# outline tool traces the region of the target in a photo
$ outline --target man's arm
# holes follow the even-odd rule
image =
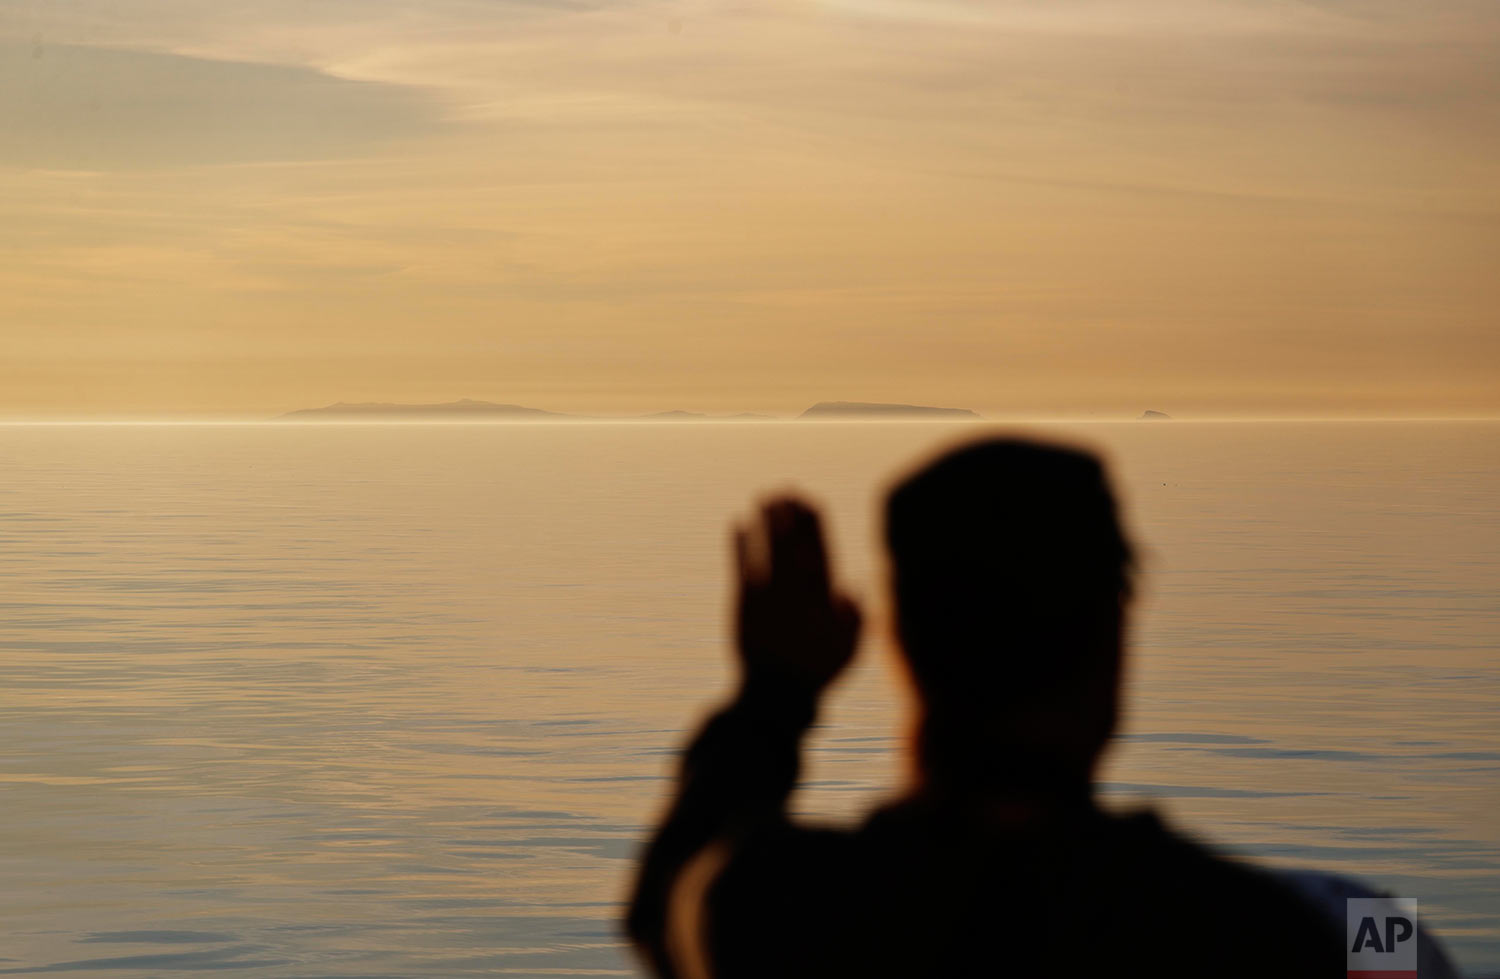
[[[708,721],[684,754],[677,798],[642,860],[627,923],[630,935],[659,975],[673,978],[681,973],[668,946],[673,892],[689,865],[712,844],[732,848],[751,833],[785,819],[785,802],[797,782],[801,736],[813,722],[820,694],[853,656],[860,618],[854,602],[832,590],[817,513],[795,500],[776,500],[764,507],[758,527],[735,533],[739,572],[738,647],[743,676],[735,699]]]
[[[684,754],[677,797],[642,859],[628,918],[629,934],[661,977],[678,976],[667,948],[671,895],[687,865],[714,842],[732,848],[737,840],[784,818],[784,805],[797,780],[801,734],[812,722],[815,707],[812,700],[790,700],[770,692],[744,691],[708,721]]]

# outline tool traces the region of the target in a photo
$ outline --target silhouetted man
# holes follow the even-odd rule
[[[817,514],[794,499],[771,501],[753,526],[737,530],[739,691],[687,748],[678,798],[644,858],[628,922],[630,933],[654,970],[666,977],[921,976],[1336,976],[1344,973],[1343,925],[1268,873],[1222,858],[1174,833],[1150,813],[1111,816],[1094,805],[1091,786],[1096,764],[1116,725],[1132,559],[1103,470],[1088,453],[1021,441],[995,439],[955,450],[902,483],[889,496],[886,525],[899,641],[922,707],[914,742],[917,773],[907,793],[852,831],[807,828],[788,821],[784,804],[797,779],[800,737],[814,721],[820,695],[855,653],[859,609],[831,585]]]

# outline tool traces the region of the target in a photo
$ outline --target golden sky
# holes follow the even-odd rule
[[[0,416],[224,413],[255,417],[336,401],[438,401],[469,397],[570,411],[799,410],[817,399],[896,400],[1006,412],[1133,414],[1500,414],[1500,7],[1491,0],[678,0],[257,0],[18,0],[0,8]]]

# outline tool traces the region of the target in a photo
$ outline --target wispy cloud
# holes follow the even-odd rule
[[[0,166],[82,170],[315,159],[353,155],[373,147],[418,137],[436,127],[439,107],[426,93],[396,86],[339,79],[309,68],[231,62],[160,53],[68,45],[0,43],[0,124],[8,136],[0,150]]]

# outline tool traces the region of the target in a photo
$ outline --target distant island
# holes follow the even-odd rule
[[[946,418],[955,419],[981,419],[980,415],[968,409],[924,406],[901,404],[834,401],[815,404],[800,415],[801,419],[844,418]]]
[[[571,414],[506,403],[498,403],[465,398],[453,402],[413,404],[378,402],[349,403],[339,402],[321,407],[298,409],[279,416],[280,420],[305,421],[333,420],[394,421],[408,420],[427,421],[503,420],[652,421],[686,422],[776,420],[776,416],[746,412],[718,415],[682,410],[670,410],[635,416],[592,416]],[[822,402],[809,408],[797,417],[805,419],[841,419],[859,418],[882,419],[924,418],[979,419],[979,414],[965,409],[881,403],[841,402]]]
[[[640,417],[646,419],[655,420],[678,421],[746,420],[774,420],[775,416],[746,412],[729,415],[713,415],[705,413],[678,409],[651,413]]]
[[[486,418],[493,417],[516,418],[568,418],[566,414],[512,404],[504,404],[465,399],[452,402],[429,404],[365,403],[336,403],[322,407],[296,410],[279,416],[284,419],[349,418],[371,419],[392,418]]]
[[[1170,420],[1171,416],[1164,412],[1147,409],[1140,417],[1141,420]]]

